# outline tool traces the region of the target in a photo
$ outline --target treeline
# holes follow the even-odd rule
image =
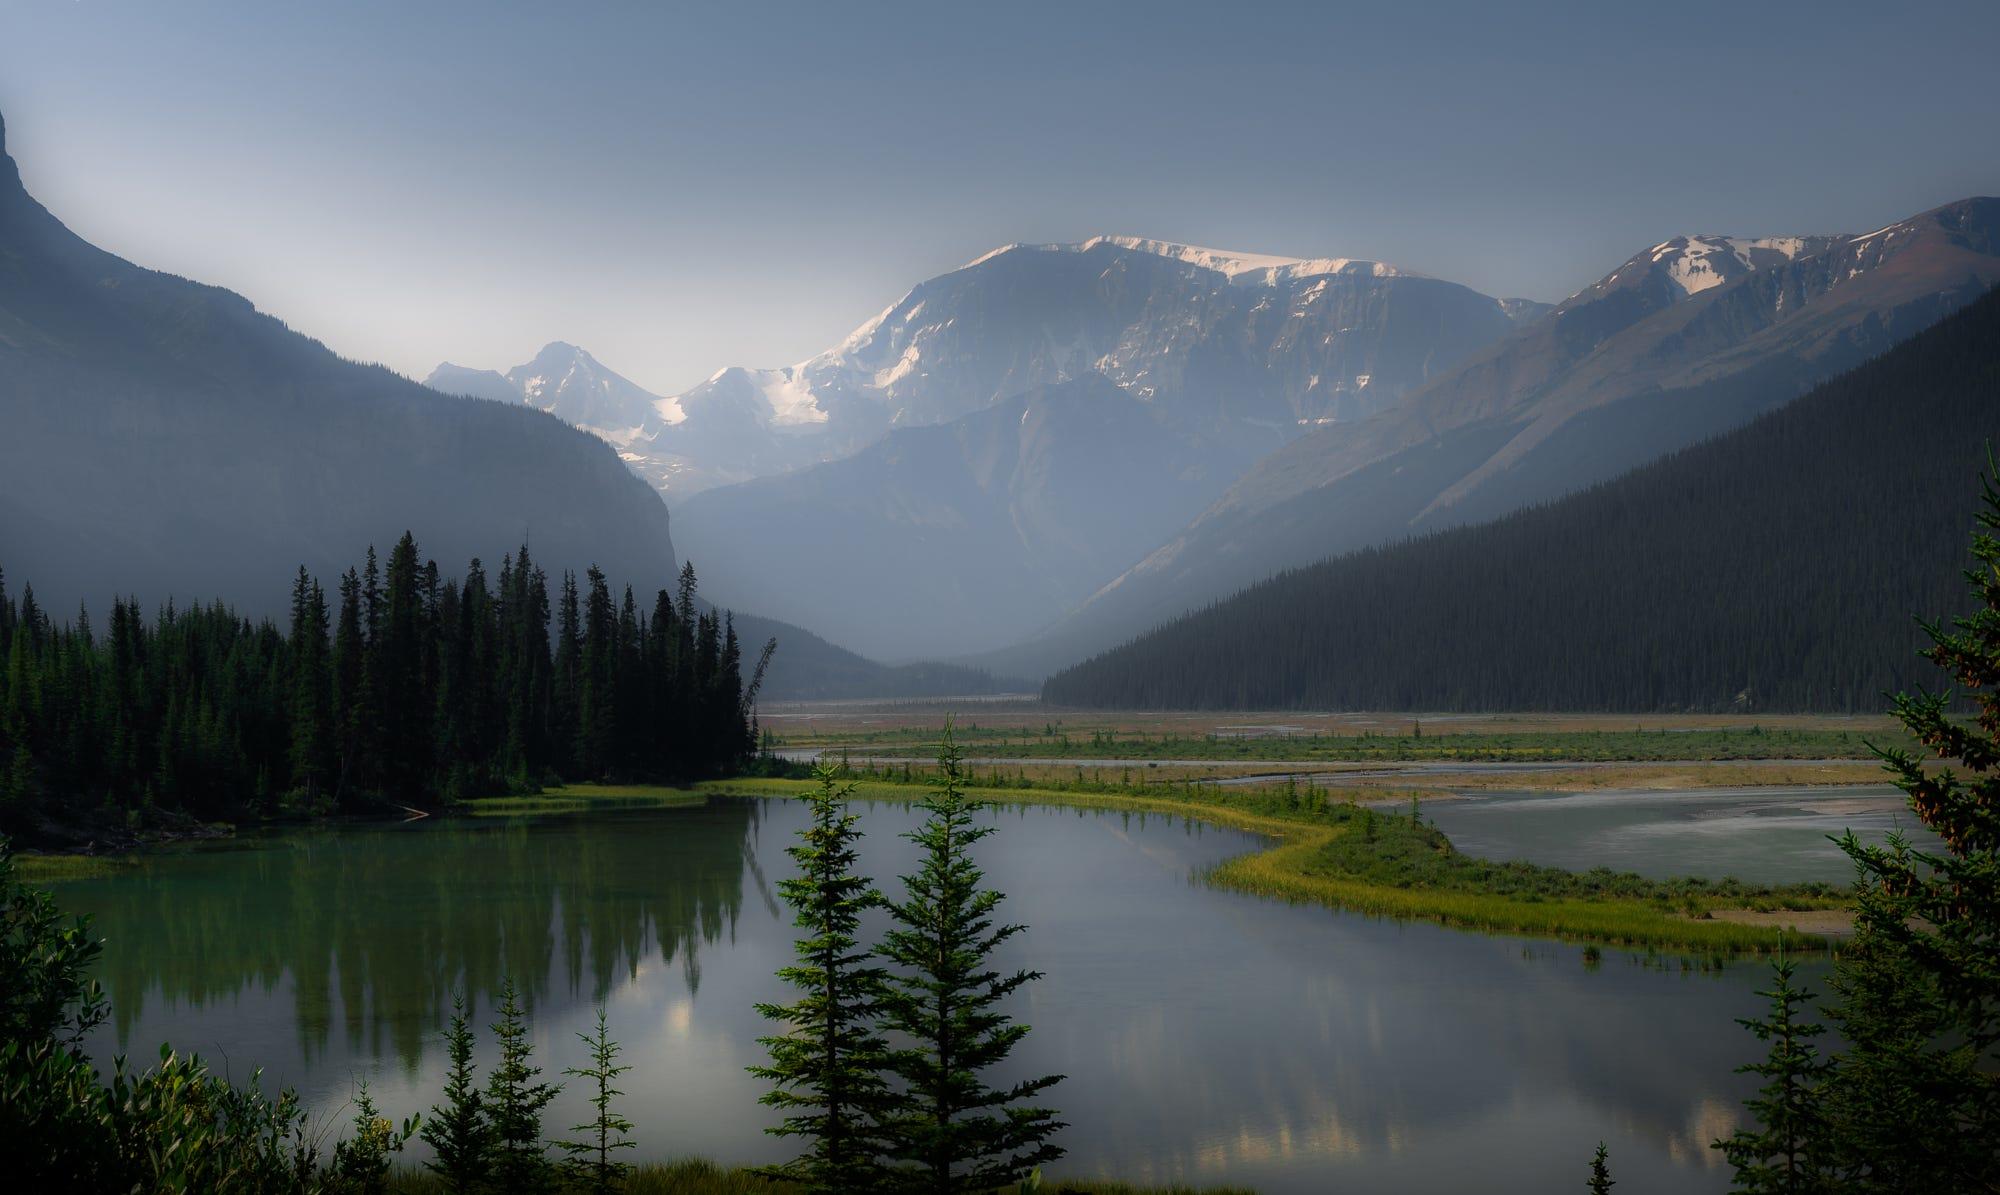
[[[1480,526],[1454,529],[1285,573],[1050,678],[1044,698],[1067,705],[1148,708],[1277,708],[1868,711],[1921,676],[1916,650],[1925,642],[1911,614],[1946,609],[1954,597],[1971,487],[2000,428],[2000,297],[1991,294],[1903,345],[1747,426],[1581,493]]]
[[[603,573],[564,574],[555,593],[525,547],[506,557],[492,583],[476,558],[462,580],[444,579],[406,532],[381,568],[373,549],[328,592],[302,568],[294,582],[289,627],[250,621],[220,603],[182,610],[169,603],[148,620],[136,601],[116,600],[101,633],[85,611],[61,626],[39,608],[29,587],[18,602],[0,588],[0,830],[16,833],[108,810],[139,818],[157,810],[213,819],[283,810],[352,812],[388,802],[433,807],[464,797],[528,789],[559,779],[681,779],[723,773],[754,753],[753,681],[745,688],[733,619],[700,609],[691,565],[642,612],[629,586],[615,599]]]

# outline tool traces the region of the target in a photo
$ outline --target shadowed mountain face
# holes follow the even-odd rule
[[[1395,406],[1359,423],[1313,430],[1260,461],[1193,523],[1111,584],[1040,641],[1003,657],[1000,666],[1032,673],[1076,659],[1270,574],[1356,548],[1494,515],[1580,488],[1739,424],[1913,335],[2000,283],[2000,199],[1957,202],[1859,237],[1674,238],[1642,253],[1538,322],[1489,347]]]
[[[11,583],[32,582],[45,605],[62,612],[83,599],[102,609],[116,592],[151,601],[227,598],[249,613],[277,613],[301,563],[328,582],[373,543],[385,549],[407,528],[449,573],[476,555],[492,562],[525,540],[549,569],[599,567],[642,591],[669,584],[676,568],[665,506],[600,440],[523,406],[446,397],[379,368],[345,361],[229,292],[135,266],[79,240],[25,191],[0,131],[0,473],[0,563]]]

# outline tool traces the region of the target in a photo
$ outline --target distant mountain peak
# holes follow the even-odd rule
[[[1325,275],[1352,274],[1379,278],[1424,276],[1386,263],[1355,258],[1307,258],[1239,252],[1127,235],[1099,235],[1080,242],[1038,244],[1016,243],[999,247],[960,267],[967,270],[1009,253],[1020,251],[1086,253],[1105,247],[1158,256],[1222,274],[1233,282],[1256,285],[1272,285],[1289,280]]]
[[[1600,298],[1611,292],[1644,285],[1654,288],[1664,303],[1675,304],[1758,271],[1787,264],[1828,251],[1852,240],[1848,234],[1748,237],[1711,234],[1685,234],[1669,238],[1633,256],[1607,276],[1563,302],[1565,309]]]

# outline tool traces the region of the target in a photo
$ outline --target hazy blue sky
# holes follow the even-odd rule
[[[575,340],[650,389],[676,392],[725,364],[782,365],[819,352],[920,280],[1004,243],[1128,233],[1266,253],[1374,257],[1500,293],[1556,300],[1675,232],[1860,232],[1964,194],[2000,192],[2000,4],[1410,4],[806,4],[802,6],[308,1],[0,0],[0,112],[30,188],[85,237],[143,263],[231,287],[342,351],[422,376],[439,359],[506,368],[551,339]]]

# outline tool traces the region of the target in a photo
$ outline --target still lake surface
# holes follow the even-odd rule
[[[1706,974],[1610,949],[1593,969],[1576,946],[1485,936],[1268,901],[1201,886],[1200,870],[1258,845],[1254,837],[1166,817],[1046,808],[1007,808],[980,855],[1010,917],[1032,927],[1011,943],[1005,963],[1046,971],[1012,1009],[1035,1028],[1017,1051],[1017,1073],[1067,1073],[1050,1100],[1069,1123],[1060,1173],[1148,1182],[1237,1183],[1268,1191],[1541,1192],[1580,1186],[1592,1148],[1607,1141],[1622,1193],[1724,1191],[1727,1176],[1707,1142],[1730,1130],[1748,1083],[1731,1070],[1758,1052],[1732,1019],[1755,1012],[1766,969],[1749,962]],[[270,834],[160,856],[135,872],[59,885],[61,902],[97,918],[114,1017],[92,1049],[147,1060],[165,1039],[242,1078],[261,1065],[269,1082],[295,1086],[324,1119],[343,1122],[354,1083],[365,1075],[385,1113],[400,1117],[434,1102],[444,1062],[440,1037],[453,991],[470,988],[486,1023],[500,976],[515,975],[531,999],[538,1058],[551,1074],[583,1061],[579,1041],[600,998],[635,1070],[621,1081],[644,1158],[696,1155],[739,1164],[783,1157],[746,1066],[762,1060],[755,1002],[785,998],[772,973],[790,958],[791,920],[775,898],[804,809],[789,800],[720,799],[695,807],[495,820],[469,819]],[[910,869],[909,807],[864,805],[865,866],[880,878]],[[578,1092],[551,1110],[551,1132],[584,1118]]]

